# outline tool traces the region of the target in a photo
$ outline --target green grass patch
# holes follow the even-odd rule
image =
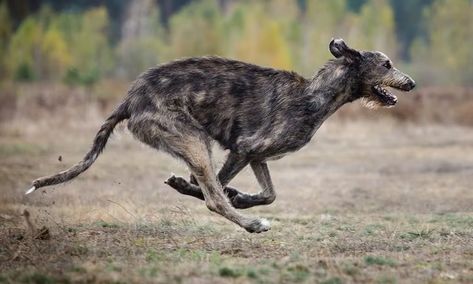
[[[443,222],[444,222],[450,226],[450,227],[461,228],[469,228],[473,227],[473,216],[467,216],[459,214],[449,213],[445,214],[437,215],[429,221],[432,223]]]
[[[376,279],[375,283],[382,284],[394,284],[398,282],[394,276],[382,275]]]
[[[304,265],[300,264],[298,264],[288,268],[287,271],[286,275],[287,275],[289,279],[288,280],[295,282],[302,282],[306,280],[310,275],[310,271],[308,267]]]
[[[155,266],[151,266],[149,267],[141,268],[140,271],[141,276],[148,278],[154,278],[158,276],[159,274],[159,268]]]
[[[420,229],[422,230],[414,231],[410,231],[400,235],[401,238],[404,239],[408,240],[423,239],[429,239],[431,238],[434,231],[433,229]]]
[[[218,274],[222,277],[226,277],[235,278],[239,277],[243,275],[243,271],[240,269],[236,268],[232,268],[225,266],[220,268],[219,267]]]
[[[329,278],[320,282],[320,284],[341,284],[344,282],[338,277],[332,277],[330,278]]]
[[[149,250],[151,251],[147,251],[146,254],[145,258],[147,262],[158,262],[164,260],[164,256],[160,253],[157,252],[153,250]]]
[[[365,227],[363,230],[363,234],[366,235],[372,236],[377,235],[380,231],[385,229],[385,227],[383,225],[379,224],[370,224],[366,226]]]
[[[74,266],[70,268],[69,271],[70,272],[78,273],[83,274],[87,273],[87,271],[84,267],[80,266]]]
[[[32,272],[34,273],[26,274],[22,275],[19,279],[21,283],[26,283],[45,284],[51,284],[58,283],[58,281],[54,278],[42,273],[38,272]]]
[[[96,225],[103,228],[117,228],[121,227],[119,225],[115,223],[111,223],[101,220],[97,222],[96,221]]]
[[[343,272],[348,275],[353,276],[359,274],[360,272],[359,268],[354,265],[354,264],[350,262],[345,262],[347,263],[343,263],[341,267]]]
[[[381,257],[382,256],[365,256],[364,261],[366,265],[371,265],[390,266],[395,266],[396,264],[396,263],[393,259]]]
[[[246,278],[260,281],[267,282],[271,279],[267,279],[267,275],[273,275],[272,270],[266,266],[254,265],[244,264],[246,265],[237,265],[228,264],[222,265],[217,266],[217,274],[221,277],[229,278],[233,278],[246,277]]]
[[[253,268],[249,268],[246,273],[246,275],[248,278],[257,279],[258,277],[258,272]]]

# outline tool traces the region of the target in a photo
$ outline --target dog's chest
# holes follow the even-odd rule
[[[268,129],[262,129],[254,133],[250,136],[242,136],[237,139],[236,145],[239,152],[267,160],[276,160],[282,158],[287,154],[299,150],[309,142],[314,134],[318,126],[313,124],[309,125],[301,122],[295,123],[293,120],[292,123],[288,122],[284,127],[276,127]]]

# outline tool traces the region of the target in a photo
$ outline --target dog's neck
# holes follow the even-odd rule
[[[360,86],[358,72],[356,66],[351,66],[344,63],[342,59],[335,59],[327,62],[316,74],[310,81],[305,91],[304,97],[308,102],[313,113],[322,122],[342,106],[357,99],[360,92]]]

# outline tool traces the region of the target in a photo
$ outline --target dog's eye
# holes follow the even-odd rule
[[[392,68],[391,63],[388,61],[386,61],[383,65],[385,68],[390,69]]]

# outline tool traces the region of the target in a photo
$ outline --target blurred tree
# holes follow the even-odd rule
[[[241,28],[229,32],[237,32],[238,35],[231,44],[235,47],[230,55],[239,59],[267,66],[284,69],[292,69],[293,67],[289,46],[285,37],[284,26],[280,23],[267,12],[268,6],[265,6],[263,2],[253,2],[246,4],[241,4],[235,12],[238,16],[233,20],[240,18],[241,24]]]
[[[128,14],[123,25],[122,34],[122,38],[118,46],[117,51],[120,64],[118,72],[121,77],[134,78],[144,70],[158,63],[164,51],[165,46],[164,42],[165,38],[164,30],[160,21],[158,8],[152,0],[139,1],[130,2],[130,6],[128,9]]]
[[[417,37],[425,37],[425,30],[422,21],[422,12],[424,8],[431,5],[434,0],[412,0],[406,1],[390,0],[390,2],[394,11],[396,34],[400,42],[399,47],[399,54],[402,59],[406,60],[410,60],[409,53],[409,49],[413,41]]]
[[[363,5],[368,1],[366,0],[349,0],[348,2],[347,0],[347,5],[350,10],[355,12],[358,13]],[[403,1],[399,1],[397,2],[401,2]]]
[[[42,79],[54,80],[61,77],[71,84],[93,84],[103,76],[117,75],[128,78],[133,78],[149,66],[178,57],[211,54],[223,55],[274,67],[297,70],[309,76],[331,56],[327,49],[327,44],[332,37],[342,37],[354,48],[381,50],[395,60],[398,56],[407,61],[412,54],[412,63],[406,67],[415,69],[417,78],[426,78],[439,83],[472,84],[472,6],[471,0],[418,0],[406,1],[384,0],[275,0],[267,1],[227,0],[142,0],[138,1],[120,0],[79,0],[74,2],[57,0],[0,0],[0,74],[4,78],[15,78],[23,80]],[[426,12],[421,23],[420,12],[423,8]]]
[[[302,16],[300,3],[293,0],[274,0],[268,2],[268,7],[267,9],[272,20],[274,20],[280,27],[285,42],[288,46],[290,54],[291,64],[294,67],[299,66],[304,59],[299,54],[301,44],[303,37],[302,25],[299,23]]]
[[[42,39],[41,40],[41,50],[43,63],[42,70],[42,77],[45,78],[54,79],[58,78],[62,76],[66,70],[67,66],[71,63],[71,56],[69,53],[67,44],[64,39],[61,32],[57,27],[50,25],[46,30]]]
[[[0,2],[0,48],[4,48],[12,32],[12,24],[9,11],[7,7],[6,2],[2,2],[1,4]]]
[[[320,68],[331,56],[327,48],[329,41],[334,37],[343,37],[345,36],[340,28],[342,26],[347,13],[346,10],[346,0],[323,0],[321,1],[307,1],[307,6],[305,16],[303,23],[303,40],[300,52],[302,54],[301,69],[305,75],[312,75],[316,69]]]
[[[417,39],[411,50],[411,56],[415,64],[421,68],[419,76],[423,77],[425,82],[437,84],[461,84],[473,86],[473,52],[472,48],[473,44],[473,3],[469,0],[439,0],[433,4],[431,8],[426,10],[424,17],[426,23],[428,34],[427,42],[421,38]]]
[[[12,24],[8,8],[6,2],[1,2],[0,5],[0,77],[5,77],[6,75],[5,61],[5,56],[10,38],[12,33]]]
[[[73,13],[77,14],[82,13],[90,9],[98,8],[102,7],[106,8],[108,16],[108,22],[107,27],[106,34],[110,41],[114,43],[118,42],[120,38],[120,29],[122,25],[122,21],[124,13],[128,3],[133,1],[127,0],[77,0],[73,1],[55,0],[41,0],[42,5],[46,4],[51,6],[57,11],[70,14]],[[39,1],[37,0],[29,0],[32,1]]]
[[[87,85],[92,85],[102,77],[111,71],[113,66],[113,54],[107,38],[107,29],[109,24],[107,11],[103,6],[86,11],[83,15],[78,17],[74,16],[64,17],[60,23],[66,23],[63,28],[64,33],[72,32],[69,37],[68,46],[72,57],[72,61],[68,69],[75,70],[79,73],[80,83]]]
[[[358,18],[359,28],[358,34],[355,36],[349,37],[353,45],[360,49],[371,50],[380,50],[387,54],[391,59],[396,60],[398,55],[397,44],[397,40],[395,32],[395,26],[393,10],[387,0],[369,0],[362,7]]]
[[[81,79],[78,83],[87,84],[92,84],[110,69],[112,60],[112,54],[106,36],[106,28],[108,23],[106,10],[102,8],[91,9],[82,15],[65,13],[58,15],[46,6],[38,14],[27,18],[20,26],[12,37],[7,52],[8,60],[6,64],[10,74],[18,79],[58,79],[69,73],[66,69],[75,69]]]
[[[160,15],[161,15],[162,22],[167,28],[171,16],[177,12],[186,5],[187,5],[193,0],[159,0],[157,2],[159,6],[159,10],[161,11]]]
[[[5,66],[8,72],[9,76],[19,80],[30,80],[40,76],[41,70],[40,65],[42,60],[41,56],[41,40],[43,33],[42,27],[34,17],[29,17],[25,20],[24,20],[12,37],[9,43],[5,58]]]
[[[171,17],[169,25],[169,48],[166,55],[167,59],[200,55],[222,54],[222,16],[220,12],[219,6],[216,0],[195,1],[188,5]]]
[[[15,29],[18,28],[22,21],[25,19],[32,13],[30,1],[28,0],[8,0],[6,1],[0,0],[2,3],[6,3],[11,17],[13,26]],[[36,10],[40,9],[38,7]]]

